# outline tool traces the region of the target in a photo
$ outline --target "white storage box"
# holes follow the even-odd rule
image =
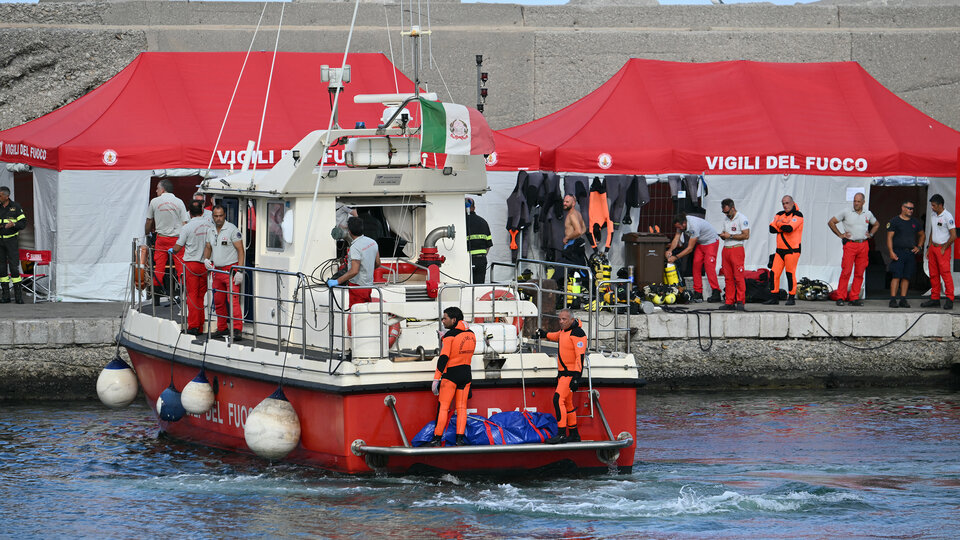
[[[399,137],[384,137],[354,138],[348,140],[345,150],[345,162],[348,167],[406,167],[420,163],[420,143],[418,139]]]
[[[519,349],[518,330],[515,325],[504,323],[470,323],[468,329],[476,333],[477,339],[477,347],[474,354],[505,353],[514,353]]]

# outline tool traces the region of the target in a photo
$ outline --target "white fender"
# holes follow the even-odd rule
[[[201,369],[197,376],[188,383],[181,392],[181,402],[186,412],[193,414],[203,414],[210,410],[215,401],[214,389],[206,377],[205,370]]]
[[[111,408],[118,409],[128,406],[136,397],[138,390],[138,382],[135,372],[118,356],[104,367],[97,379],[96,387],[98,396],[102,403]]]
[[[296,412],[283,393],[282,388],[278,388],[274,393],[256,406],[249,414],[244,425],[244,437],[249,448],[257,455],[270,460],[278,460],[284,457],[297,446],[300,438],[301,428]]]

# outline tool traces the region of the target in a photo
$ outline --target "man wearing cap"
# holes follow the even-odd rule
[[[243,270],[237,271],[231,278],[230,271],[235,266],[243,266],[245,254],[241,233],[236,226],[227,221],[224,206],[217,204],[212,211],[213,227],[209,229],[204,254],[204,264],[207,270],[212,271],[213,300],[217,317],[217,331],[211,335],[216,338],[231,335],[230,322],[232,317],[234,342],[241,340],[243,320],[240,304],[239,286],[243,283],[244,275]],[[231,306],[228,310],[227,299],[228,292]]]
[[[932,227],[927,253],[929,274],[931,285],[931,299],[920,304],[923,308],[940,307],[941,285],[941,278],[946,299],[942,307],[947,310],[952,310],[954,298],[954,285],[951,272],[952,246],[956,239],[956,230],[953,216],[944,207],[944,198],[939,194],[935,194],[930,199],[933,215],[931,221]]]
[[[855,306],[862,306],[863,302],[859,297],[868,260],[869,247],[868,240],[874,236],[879,227],[879,223],[870,211],[864,209],[865,197],[863,193],[855,193],[852,208],[846,208],[828,221],[828,225],[832,232],[843,241],[843,253],[841,265],[841,272],[836,290],[837,297],[836,304],[841,307],[847,302]],[[852,272],[853,280],[848,293],[847,287]],[[842,225],[843,233],[838,228],[838,224]]]
[[[487,265],[487,257],[488,251],[493,244],[492,238],[488,224],[483,218],[477,215],[475,201],[471,198],[467,198],[465,202],[466,216],[467,246],[468,251],[471,256],[472,280],[474,284],[484,283]]]

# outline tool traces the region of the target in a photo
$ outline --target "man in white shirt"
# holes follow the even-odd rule
[[[200,202],[203,209],[203,218],[207,220],[211,224],[215,223],[212,216],[212,208],[207,206],[206,197],[205,193],[199,192],[194,193],[192,200]]]
[[[941,278],[946,298],[942,308],[952,311],[954,298],[954,285],[951,272],[952,246],[956,239],[956,230],[953,216],[944,207],[944,198],[939,194],[935,194],[929,200],[934,214],[931,219],[932,227],[927,253],[929,274],[931,285],[931,299],[922,303],[920,307],[940,307],[941,285]]]
[[[879,222],[870,211],[864,209],[865,197],[863,193],[855,193],[852,208],[845,209],[828,221],[828,226],[835,235],[842,239],[843,245],[843,253],[841,265],[841,272],[836,290],[836,304],[841,307],[847,302],[855,306],[862,306],[863,302],[859,297],[862,286],[865,271],[868,264],[869,246],[868,242],[875,234],[879,227]],[[852,272],[853,280],[849,292],[847,287]],[[843,225],[842,233],[838,228],[838,224]]]
[[[694,254],[692,267],[694,287],[693,301],[698,302],[703,302],[703,288],[701,272],[705,269],[712,292],[708,302],[717,303],[721,301],[721,297],[716,270],[716,258],[719,245],[719,236],[715,228],[705,220],[695,216],[678,215],[674,220],[674,225],[677,231],[669,248],[666,252],[667,262],[674,262],[678,259],[692,252]],[[683,233],[689,238],[689,243],[681,252],[674,255],[673,251],[680,243]]]
[[[744,243],[750,236],[750,226],[748,218],[736,210],[733,199],[726,198],[721,203],[721,209],[725,216],[723,230],[718,236],[723,240],[722,263],[722,272],[725,278],[725,290],[726,294],[725,303],[718,309],[744,311],[745,293],[744,262],[745,258]]]
[[[145,234],[149,235],[154,228],[156,232],[156,239],[154,247],[154,263],[155,285],[162,286],[168,260],[168,250],[174,247],[182,227],[189,219],[184,203],[172,193],[173,185],[169,179],[161,179],[155,189],[157,196],[150,201],[145,226]],[[181,257],[174,257],[175,273],[182,273],[182,261]]]
[[[350,305],[361,303],[370,302],[372,289],[362,287],[373,285],[374,269],[380,266],[380,260],[377,242],[363,234],[363,221],[357,217],[350,217],[347,222],[349,234],[352,240],[348,252],[349,267],[345,274],[337,278],[330,278],[327,283],[330,288],[347,283],[351,285],[349,292]]]
[[[203,207],[199,201],[192,201],[189,210],[191,218],[182,228],[173,250],[175,254],[183,249],[185,295],[188,312],[188,325],[187,334],[198,335],[203,334],[204,310],[205,296],[207,292],[207,270],[203,261],[209,233],[214,226],[203,218]]]
[[[216,338],[230,335],[230,321],[232,320],[233,330],[232,334],[234,342],[242,340],[242,331],[243,319],[240,300],[239,288],[244,278],[243,270],[238,270],[231,278],[230,271],[235,266],[244,266],[245,255],[242,236],[236,226],[226,220],[225,208],[219,204],[214,206],[211,214],[214,226],[209,230],[204,255],[204,265],[208,271],[213,271],[212,278],[213,297],[217,320],[217,331],[210,336]],[[228,310],[227,297],[229,291],[231,306]]]

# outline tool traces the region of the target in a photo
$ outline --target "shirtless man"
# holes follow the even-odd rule
[[[584,249],[585,243],[582,237],[586,233],[586,228],[581,214],[577,208],[577,203],[575,197],[571,195],[566,195],[563,200],[563,207],[566,212],[565,222],[564,243],[560,262],[582,266],[587,266],[586,258]]]

